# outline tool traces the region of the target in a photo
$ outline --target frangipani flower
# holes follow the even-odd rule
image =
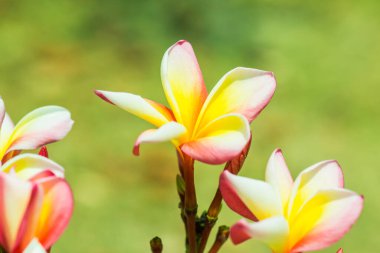
[[[266,182],[234,175],[226,171],[220,177],[220,187],[224,200],[231,209],[243,216],[255,222],[250,223],[243,219],[231,227],[231,239],[236,245],[250,238],[264,242],[271,248],[274,253],[296,253],[323,249],[339,240],[351,227],[360,215],[363,205],[363,197],[343,188],[343,175],[339,164],[335,161],[324,161],[316,164],[306,169],[293,181],[282,154],[281,150],[275,150],[269,160],[266,171]]]
[[[104,100],[121,108],[149,122],[159,128],[145,131],[138,138],[135,144],[134,153],[139,154],[139,145],[144,142],[152,142],[171,141],[176,147],[195,159],[206,163],[215,164],[226,162],[240,153],[250,138],[249,123],[258,116],[261,111],[269,102],[274,92],[276,84],[273,73],[254,69],[238,67],[225,74],[208,95],[204,83],[201,71],[191,45],[183,40],[178,42],[168,49],[163,58],[161,68],[162,83],[165,94],[171,109],[150,100],[128,93],[103,91],[97,90],[96,94]]]
[[[73,208],[73,198],[71,190],[68,184],[61,176],[63,176],[63,168],[46,158],[38,155],[26,154],[22,154],[11,159],[1,167],[0,178],[0,245],[5,249],[7,253],[22,253],[35,237],[46,251],[51,247],[63,232],[67,225],[71,217]],[[29,248],[29,252],[43,252],[36,249],[33,251]]]
[[[20,152],[22,150],[35,149],[46,144],[59,140],[65,137],[72,127],[73,122],[70,117],[70,112],[64,108],[57,106],[47,106],[39,108],[27,114],[14,126],[13,122],[5,111],[4,102],[0,97],[0,161],[4,162]]]

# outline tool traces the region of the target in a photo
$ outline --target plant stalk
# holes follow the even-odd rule
[[[207,217],[206,221],[205,226],[202,233],[201,238],[199,245],[199,253],[203,253],[205,249],[209,236],[218,218],[218,216],[221,210],[222,204],[222,196],[220,191],[218,187],[211,203],[207,212]],[[242,167],[248,154],[251,144],[251,137],[243,150],[240,155],[226,163],[224,170],[227,170],[234,174],[238,174]]]
[[[185,189],[184,210],[186,221],[187,234],[187,238],[189,253],[197,253],[196,230],[196,224],[197,204],[196,193],[195,189],[194,176],[194,160],[190,157],[182,153],[183,160],[182,167],[183,171],[183,175],[185,183]]]
[[[230,230],[229,232],[229,227],[225,226],[220,226],[217,233],[215,241],[210,250],[209,253],[217,253],[222,246],[227,240],[229,236]]]

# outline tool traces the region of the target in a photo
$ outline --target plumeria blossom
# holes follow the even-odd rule
[[[47,158],[39,155],[27,154],[21,154],[11,159],[1,166],[0,179],[0,245],[4,248],[7,253],[17,253],[26,252],[30,253],[45,252],[41,249],[49,250],[63,232],[67,225],[71,217],[73,208],[73,200],[72,191],[63,176],[63,168]]]
[[[57,106],[47,106],[39,108],[27,114],[15,125],[6,112],[3,100],[0,97],[0,245],[8,253],[19,253],[24,252],[31,253],[46,252],[63,232],[67,225],[71,216],[73,207],[73,199],[71,190],[64,178],[64,168],[47,158],[47,147],[41,148],[40,155],[30,154],[19,154],[23,150],[35,149],[49,143],[62,139],[71,129],[73,122],[68,111],[64,108]]]
[[[3,100],[0,97],[0,161],[3,163],[18,154],[22,150],[28,150],[35,149],[49,143],[57,141],[65,137],[72,127],[73,122],[71,119],[69,111],[62,107],[56,106],[47,106],[39,108],[27,114],[15,125],[13,123],[9,116],[6,112]]]
[[[195,159],[206,163],[215,164],[226,162],[240,153],[250,138],[249,122],[253,121],[269,102],[274,92],[276,84],[275,78],[271,72],[248,68],[239,67],[232,70],[223,76],[208,95],[199,65],[191,45],[187,41],[181,40],[168,49],[163,58],[161,66],[161,75],[164,92],[171,109],[163,105],[130,93],[102,91],[97,89],[96,94],[101,98],[147,121],[158,128],[144,131],[138,138],[134,147],[134,153],[138,156],[140,143],[151,142],[171,141],[176,147]]]
[[[224,200],[230,208],[244,217],[255,222],[248,222],[244,218],[231,227],[231,238],[235,245],[251,238],[261,241],[268,245],[274,253],[291,253],[313,251],[325,248],[339,240],[351,227],[360,215],[363,205],[363,198],[356,193],[343,188],[344,181],[342,171],[337,161],[323,161],[306,169],[293,181],[282,154],[281,150],[275,150],[269,160],[266,170],[266,182],[234,175],[226,171],[220,177],[220,187]]]

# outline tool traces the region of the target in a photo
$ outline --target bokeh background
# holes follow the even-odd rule
[[[128,91],[165,103],[160,81],[160,62],[165,50],[179,39],[186,39],[191,42],[197,55],[209,91],[221,76],[238,65],[274,71],[278,81],[278,87],[271,103],[252,125],[254,138],[252,150],[241,175],[263,178],[266,161],[274,148],[281,147],[293,174],[316,162],[326,159],[337,159],[345,171],[346,187],[365,195],[365,206],[362,216],[343,240],[324,252],[335,252],[338,247],[344,247],[347,252],[380,252],[378,227],[380,223],[379,108],[380,3],[376,0],[360,1],[343,0],[329,1],[294,0],[176,1],[167,0],[155,1],[101,1],[1,0],[0,5],[0,93],[13,120],[17,121],[26,113],[37,107],[49,104],[63,105],[70,110],[76,123],[72,131],[64,141],[49,146],[51,157],[65,167],[76,198],[75,212],[70,226],[54,248],[54,252],[93,253],[149,252],[148,240],[157,235],[161,236],[165,245],[165,252],[183,252],[183,230],[180,220],[174,180],[177,172],[175,152],[170,143],[143,145],[140,158],[131,154],[132,144],[140,132],[151,127],[146,123],[117,108],[105,103],[93,95],[93,89]],[[206,208],[217,184],[221,166],[209,166],[197,163],[196,178],[201,210]],[[229,241],[221,252],[270,252],[260,244],[250,241],[235,248]],[[230,225],[240,218],[225,207],[219,223]]]

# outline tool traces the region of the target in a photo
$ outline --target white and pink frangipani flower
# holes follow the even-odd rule
[[[63,169],[58,165],[46,158],[41,156],[28,154],[22,154],[9,160],[1,167],[0,178],[0,245],[4,248],[7,253],[18,253],[27,252],[34,253],[48,251],[65,229],[71,217],[73,208],[73,198],[71,189],[63,177]],[[38,239],[38,243],[32,241]]]
[[[9,159],[22,150],[26,150],[35,149],[49,143],[57,141],[65,137],[72,127],[73,122],[71,119],[69,111],[62,107],[56,106],[47,106],[39,108],[27,114],[15,125],[14,124],[6,112],[3,100],[0,97],[0,161],[4,162]]]
[[[244,218],[231,227],[231,238],[233,243],[237,244],[251,238],[261,241],[268,245],[274,253],[295,253],[319,250],[327,247],[339,240],[348,231],[358,218],[363,206],[363,198],[356,193],[343,188],[344,181],[342,171],[337,161],[324,161],[316,164],[306,169],[293,181],[280,149],[276,149],[270,158],[266,170],[266,180],[262,181],[234,175],[226,171],[220,177],[220,187],[224,200],[231,209],[253,222],[248,222]]]
[[[275,90],[276,82],[272,73],[255,69],[239,67],[232,70],[223,76],[208,95],[205,87],[201,71],[192,47],[189,42],[181,40],[168,49],[163,58],[161,68],[161,75],[164,92],[171,109],[160,104],[133,94],[120,92],[111,92],[98,90],[94,92],[101,98],[147,121],[158,128],[147,130],[140,135],[135,143],[134,152],[138,156],[140,143],[151,142],[171,141],[178,149],[197,160],[212,164],[219,164],[231,159],[240,153],[250,138],[249,124],[264,108],[269,102]]]

